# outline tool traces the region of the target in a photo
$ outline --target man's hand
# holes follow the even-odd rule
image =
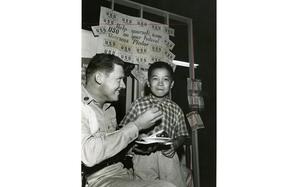
[[[148,110],[138,117],[135,122],[134,122],[138,129],[141,130],[146,129],[154,125],[156,121],[161,120],[163,116],[161,111],[156,107],[155,107]]]

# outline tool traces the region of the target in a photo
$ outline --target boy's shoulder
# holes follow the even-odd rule
[[[134,101],[138,103],[141,102],[150,100],[150,97],[148,96],[143,96],[138,98]]]
[[[148,103],[156,103],[157,101],[155,97],[156,96],[148,95],[147,96],[143,96],[136,99],[135,101],[135,105],[143,104]],[[175,102],[169,98],[165,98],[162,102],[163,105],[169,106],[174,109],[179,110],[181,110],[180,106]]]
[[[150,97],[146,96],[143,96],[138,98],[134,101],[133,106],[138,106],[142,105],[142,106],[148,103],[148,104],[152,102]]]
[[[174,108],[180,109],[181,110],[180,106],[175,102],[172,100],[168,98],[164,101],[169,105],[170,105]]]

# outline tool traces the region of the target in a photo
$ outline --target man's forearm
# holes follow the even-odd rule
[[[134,126],[136,125],[130,124],[132,125],[128,125],[120,130],[114,132],[99,136],[91,136],[87,131],[83,131],[82,134],[82,147],[81,151],[82,151],[81,157],[84,164],[90,167],[101,162],[106,159],[111,157],[115,155],[121,151],[130,143],[136,139],[138,135],[138,129]]]

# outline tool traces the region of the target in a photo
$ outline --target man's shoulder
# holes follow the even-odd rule
[[[81,114],[82,118],[87,118],[92,115],[94,114],[94,112],[92,108],[87,104],[85,102],[81,102]]]
[[[87,103],[83,102],[81,102],[81,110],[89,110],[90,108]]]

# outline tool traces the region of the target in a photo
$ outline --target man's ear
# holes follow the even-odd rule
[[[150,84],[148,79],[146,82],[146,83],[149,88],[150,88]]]
[[[103,72],[98,71],[98,72],[95,73],[95,80],[100,86],[102,84],[104,79],[104,75]]]

